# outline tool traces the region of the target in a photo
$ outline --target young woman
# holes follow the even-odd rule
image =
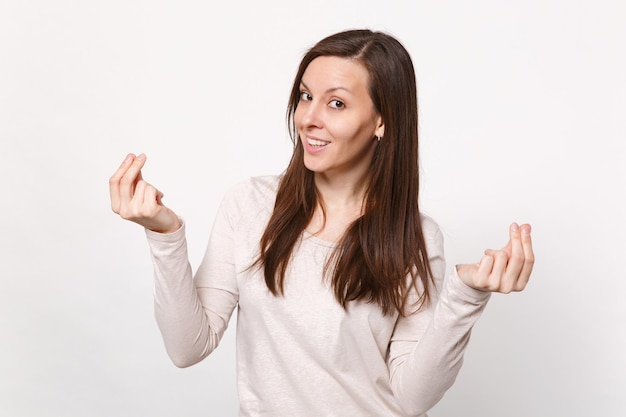
[[[156,316],[168,353],[176,366],[185,367],[201,361],[216,348],[237,306],[237,363],[240,416],[420,416],[437,403],[456,378],[472,328],[493,291],[508,293],[525,289],[534,263],[529,225],[510,225],[510,242],[500,250],[488,250],[477,264],[457,266],[446,280],[442,236],[435,222],[419,212],[419,191],[417,97],[413,62],[404,47],[388,34],[355,29],[335,34],[320,41],[305,54],[295,78],[287,112],[294,145],[293,157],[282,175],[252,178],[233,187],[224,198],[214,224],[203,261],[193,277],[187,254],[184,224],[174,212],[162,204],[160,191],[142,179],[141,170],[147,158],[130,154],[110,179],[112,211],[145,227],[154,263]]]

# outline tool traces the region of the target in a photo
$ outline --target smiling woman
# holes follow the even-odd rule
[[[420,212],[416,81],[408,51],[394,38],[382,32],[351,30],[324,38],[304,55],[294,81],[287,113],[295,148],[287,169],[281,175],[251,178],[233,187],[224,198],[213,227],[203,261],[194,275],[189,263],[183,221],[160,201],[163,194],[141,177],[146,155],[129,155],[110,179],[111,204],[116,213],[145,227],[154,265],[156,317],[169,355],[176,366],[190,366],[204,359],[217,347],[236,307],[238,311],[237,349],[240,416],[420,416],[434,406],[455,381],[473,327],[493,291],[507,292],[524,290],[534,263],[529,225],[511,224],[508,244],[500,250],[488,250],[477,264],[457,266],[446,280],[442,235],[436,223]]]
[[[384,124],[369,95],[369,76],[367,70],[359,61],[331,56],[322,56],[312,61],[304,73],[301,81],[300,100],[295,111],[294,118],[304,150],[304,164],[306,168],[325,177],[348,175],[357,178],[366,178],[365,173],[369,167],[377,144],[372,138],[384,136]]]

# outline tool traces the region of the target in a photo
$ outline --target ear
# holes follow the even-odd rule
[[[380,138],[384,137],[385,127],[384,122],[381,115],[378,115],[376,119],[376,125],[375,136],[379,137]]]

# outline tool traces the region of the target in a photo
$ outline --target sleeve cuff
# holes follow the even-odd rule
[[[180,240],[181,238],[185,236],[185,224],[183,219],[179,217],[179,220],[182,226],[177,230],[171,233],[161,233],[153,231],[148,229],[144,229],[147,237],[149,241],[164,242],[172,242]]]
[[[481,303],[486,301],[490,298],[491,292],[475,289],[469,286],[462,281],[458,274],[456,267],[454,267],[452,272],[448,280],[449,290],[453,293],[458,294],[458,297],[464,300]]]

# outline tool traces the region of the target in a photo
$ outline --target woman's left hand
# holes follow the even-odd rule
[[[479,263],[468,265],[457,265],[457,272],[462,281],[467,285],[473,288],[484,291],[507,293],[515,291],[522,291],[528,283],[534,263],[534,256],[531,239],[531,227],[528,223],[521,226],[514,222],[509,228],[510,240],[501,250],[488,249]]]

